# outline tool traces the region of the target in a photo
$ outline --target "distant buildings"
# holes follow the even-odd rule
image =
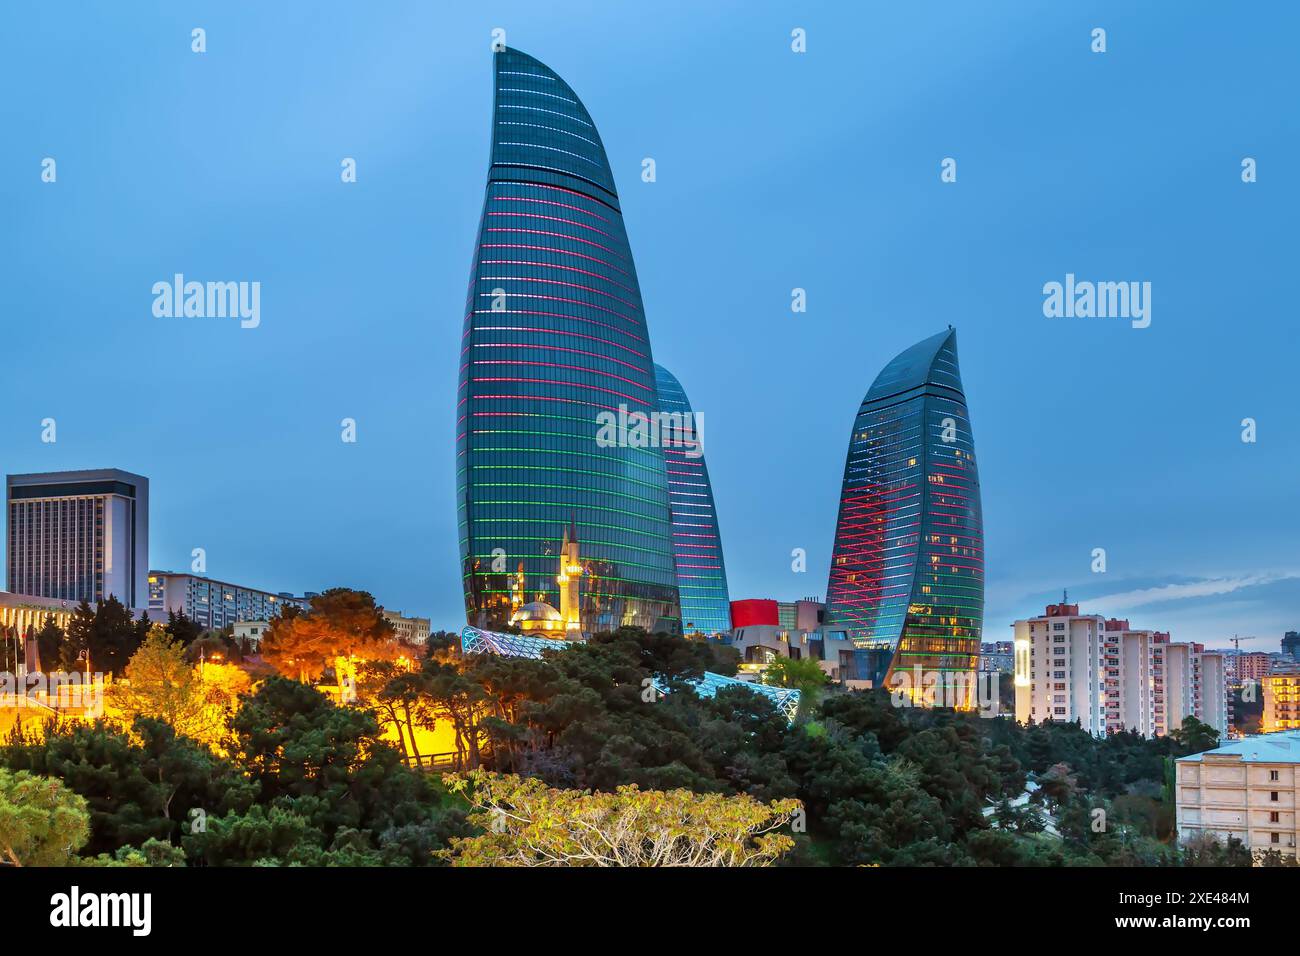
[[[1293,669],[1264,675],[1260,680],[1263,706],[1260,729],[1266,734],[1278,731],[1300,730],[1300,671]]]
[[[431,627],[431,622],[430,618],[414,617],[407,617],[396,611],[383,610],[383,616],[393,627],[399,638],[407,643],[419,646],[426,644],[429,638]]]
[[[757,680],[765,668],[779,657],[816,660],[830,680],[854,686],[865,686],[859,679],[859,659],[862,653],[855,645],[841,634],[830,633],[821,624],[825,606],[811,598],[789,603],[766,599],[746,599],[732,602],[730,614],[734,627],[727,641],[741,656],[740,672]]]
[[[1229,655],[1230,679],[1234,686],[1240,686],[1247,681],[1258,681],[1273,670],[1273,656],[1265,652],[1255,651]]]
[[[1300,661],[1300,632],[1294,631],[1287,631],[1281,641],[1281,648],[1283,655],[1295,660]]]
[[[242,622],[268,621],[279,614],[281,608],[288,604],[307,609],[311,594],[299,597],[236,585],[197,575],[154,570],[148,574],[148,610],[152,620],[165,622],[169,611],[184,614],[204,628],[221,629]]]
[[[983,672],[1012,673],[1014,669],[1014,641],[1000,641],[991,643],[987,642],[982,643],[979,670]]]
[[[979,481],[969,417],[958,366],[955,330],[950,328],[905,350],[886,365],[864,397],[850,436],[827,590],[826,631],[839,633],[867,652],[865,670],[874,686],[891,686],[893,673],[917,668],[947,680],[950,675],[973,672],[978,665],[984,597],[984,550]]]
[[[1300,762],[1300,730],[1241,738],[1219,748],[1176,760],[1176,816],[1178,835],[1182,841],[1205,833],[1223,841],[1235,836],[1255,854],[1274,849],[1287,856],[1295,856],[1297,832],[1296,803],[1297,766]]]
[[[7,502],[6,567],[8,591],[62,600],[100,602],[112,595],[130,609],[141,608],[147,598],[149,481],[144,477],[115,469],[8,475],[6,480]]]
[[[501,629],[511,616],[512,592],[522,562],[525,594],[554,593],[555,546],[566,527],[575,522],[585,559],[580,631],[612,631],[625,624],[681,634],[682,622],[664,449],[635,428],[634,419],[661,413],[648,326],[614,177],[593,119],[571,87],[545,64],[509,47],[494,54],[494,97],[490,159],[482,217],[477,235],[460,343],[456,451],[459,541],[467,621],[480,627]],[[608,441],[600,441],[604,416],[619,423]]]
[[[1133,729],[1144,736],[1163,736],[1179,728],[1186,716],[1194,716],[1224,734],[1229,730],[1225,662],[1222,653],[1204,650],[1201,644],[1171,643],[1168,633],[1133,629],[1127,621],[1079,613],[1079,605],[1062,603],[1047,606],[1044,615],[1014,622],[1016,717],[1020,722],[1075,721],[1096,736]]]

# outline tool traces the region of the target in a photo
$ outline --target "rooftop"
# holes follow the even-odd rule
[[[1195,755],[1179,758],[1177,762],[1201,761],[1203,757],[1235,758],[1243,762],[1262,763],[1300,763],[1300,730],[1290,730],[1242,738],[1224,746]]]

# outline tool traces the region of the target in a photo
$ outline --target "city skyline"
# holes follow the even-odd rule
[[[680,30],[680,19],[637,26],[642,72],[598,45],[632,24],[616,11],[595,11],[581,35],[519,7],[501,22],[453,12],[437,24],[444,55],[414,63],[420,28],[405,36],[384,13],[340,31],[363,52],[314,36],[296,48],[293,20],[272,10],[240,25],[214,11],[208,56],[180,90],[141,91],[111,67],[112,56],[153,57],[167,76],[190,68],[157,39],[168,30],[189,33],[183,12],[158,16],[133,38],[133,13],[52,46],[54,108],[15,104],[15,140],[34,152],[6,156],[5,199],[26,238],[6,237],[14,277],[12,349],[32,359],[10,375],[15,400],[0,412],[7,473],[117,467],[149,477],[155,567],[187,568],[192,547],[205,547],[212,576],[300,592],[353,583],[387,603],[433,616],[436,627],[459,624],[446,384],[455,375],[453,314],[458,310],[467,237],[477,220],[491,27],[504,25],[511,41],[543,57],[580,89],[611,150],[660,360],[689,383],[710,424],[710,458],[733,596],[789,599],[818,592],[829,565],[835,503],[825,477],[872,369],[949,319],[961,328],[972,416],[978,419],[989,560],[985,640],[1009,636],[1009,625],[1068,588],[1074,601],[1179,639],[1270,650],[1295,628],[1300,572],[1290,564],[1292,493],[1300,451],[1281,409],[1291,400],[1285,351],[1285,210],[1296,187],[1270,174],[1280,57],[1245,56],[1241,24],[1223,22],[1221,51],[1188,79],[1177,44],[1156,44],[1157,31],[1186,26],[1128,10],[1105,17],[1116,38],[1105,59],[1060,36],[1088,31],[1086,18],[1048,13],[1033,29],[997,12],[951,13],[954,30],[911,62],[888,49],[864,79],[836,61],[867,21],[853,12],[800,15],[811,40],[804,60],[788,52],[789,13],[760,7],[745,21],[716,11],[690,11],[699,35]],[[177,273],[264,282],[259,329],[150,315],[148,287]],[[1045,319],[1043,283],[1074,275],[1153,280],[1155,321],[1146,330],[1103,319]],[[150,132],[150,118],[188,101],[229,119],[232,88],[244,103],[288,76],[308,77],[288,100],[330,134],[291,119],[283,135],[284,99],[241,115],[258,147],[195,128],[206,152]],[[1040,90],[1015,90],[994,76],[956,91],[946,79],[1014,48],[1043,79]],[[397,45],[372,85],[351,93],[331,66],[363,55],[379,35]],[[1129,148],[1122,161],[1103,143],[1076,136],[1056,105],[1083,110]],[[752,62],[756,92],[728,74],[716,53],[719,33]],[[99,343],[94,359],[44,347],[51,327]],[[887,81],[913,89],[919,110],[901,116],[882,93]],[[226,228],[212,212],[242,195],[240,228]],[[863,175],[842,180],[827,157],[833,143]],[[359,182],[339,184],[340,157],[358,155]],[[1239,182],[1241,156],[1259,155],[1261,180]],[[40,184],[37,163],[59,158],[59,182]],[[1241,419],[1259,419],[1259,442],[1240,442]],[[358,421],[358,444],[338,442],[339,422]],[[808,313],[791,314],[790,289],[807,289]],[[956,183],[940,184],[940,160],[955,155]],[[658,181],[639,180],[643,157],[658,159]],[[98,89],[60,79],[98,69]],[[718,225],[714,239],[681,226],[695,219]],[[41,37],[57,29],[40,11],[29,24]],[[1176,93],[1158,80],[1167,71],[1194,88]],[[40,442],[40,421],[55,417],[55,444]],[[804,548],[806,573],[790,571],[790,549]],[[1092,573],[1094,548],[1106,548],[1107,572]],[[1197,224],[1211,214],[1225,225],[1206,237]],[[376,92],[394,92],[391,110],[373,110]],[[96,397],[113,389],[113,415],[105,416]],[[882,14],[904,39],[918,28]]]

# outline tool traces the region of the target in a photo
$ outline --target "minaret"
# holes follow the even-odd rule
[[[580,596],[581,578],[584,572],[579,556],[579,543],[577,539],[576,524],[571,517],[570,526],[566,529],[561,549],[560,562],[560,572],[555,580],[559,586],[560,604],[559,611],[566,631],[576,636],[581,632]]]
[[[511,589],[511,610],[512,616],[525,602],[525,580],[524,563],[520,560],[518,567]]]

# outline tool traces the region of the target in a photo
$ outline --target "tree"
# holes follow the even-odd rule
[[[58,624],[53,614],[47,614],[41,628],[36,634],[36,642],[41,672],[47,673],[60,669],[61,650],[66,638],[65,632]]]
[[[827,675],[822,669],[818,661],[812,658],[792,658],[778,655],[766,668],[763,673],[763,682],[768,685],[798,689],[800,693],[800,716],[804,717],[811,712],[820,698],[827,681]]]
[[[61,866],[70,864],[89,837],[89,816],[84,799],[66,788],[60,780],[0,768],[0,857],[15,866]]]
[[[198,639],[202,632],[201,625],[186,616],[183,609],[176,611],[169,609],[166,629],[170,636],[184,647],[188,646]]]
[[[70,617],[66,633],[66,640],[62,646],[58,664],[58,669],[69,673],[87,669],[91,662],[84,664],[79,662],[84,661],[87,650],[90,645],[95,623],[95,611],[84,598],[75,609]]]
[[[141,641],[130,611],[111,594],[107,599],[97,605],[87,642],[91,662],[97,671],[120,675]]]
[[[445,856],[458,866],[742,866],[771,865],[794,846],[792,837],[775,831],[789,823],[800,809],[798,800],[787,799],[765,804],[745,795],[697,794],[688,790],[642,791],[633,784],[609,793],[551,789],[538,779],[478,772],[445,778],[450,790],[464,794],[474,808],[469,821],[486,831],[480,836],[453,838]]]
[[[164,720],[178,733],[217,748],[224,732],[227,718],[236,708],[239,696],[249,687],[249,677],[235,665],[217,664],[194,665],[186,661],[186,648],[171,638],[163,627],[155,625],[144,643],[126,666],[126,681],[113,685],[109,702],[119,710],[126,726],[130,727],[139,716]]]
[[[151,718],[138,718],[130,733],[104,722],[48,725],[40,738],[11,739],[0,747],[0,765],[60,779],[66,787],[83,797],[90,811],[91,837],[86,849],[90,854],[113,853],[125,846],[139,846],[150,838],[177,843],[182,834],[189,831],[198,812],[209,816],[248,809],[259,789],[239,769],[219,759],[198,742],[176,735],[169,725]]]
[[[385,619],[369,593],[336,587],[313,597],[308,611],[295,614],[282,614],[271,621],[260,646],[262,657],[281,674],[305,683],[317,680],[338,658],[370,660],[391,658],[396,655],[395,632],[391,624]]]
[[[260,786],[263,801],[292,809],[331,841],[341,827],[373,831],[423,821],[428,815],[429,781],[424,773],[403,767],[401,753],[383,738],[377,721],[373,714],[355,707],[338,706],[314,688],[282,677],[271,677],[241,703],[240,709],[230,721],[232,754],[240,767]]]
[[[1192,715],[1184,717],[1181,727],[1172,731],[1169,736],[1178,744],[1182,751],[1181,756],[1188,756],[1216,748],[1219,744],[1219,732],[1212,727],[1202,722]]]

